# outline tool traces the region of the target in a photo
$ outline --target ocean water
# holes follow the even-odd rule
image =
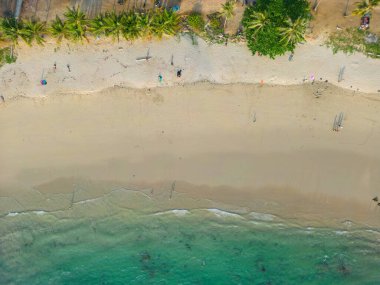
[[[136,210],[120,209],[109,214],[89,214],[87,202],[76,205],[77,213],[36,211],[21,213],[11,213],[0,218],[0,284],[204,284],[369,284],[380,284],[380,232],[363,228],[336,229],[328,228],[305,228],[288,224],[270,215],[257,213],[238,215],[215,209],[172,210],[148,213]]]
[[[212,208],[199,201],[190,209],[173,209],[170,203],[186,204],[182,194],[171,193],[165,196],[123,188],[111,191],[94,198],[90,194],[93,184],[79,189],[73,194],[56,194],[44,198],[47,204],[38,203],[46,210],[26,210],[1,214],[0,219],[0,284],[55,284],[264,284],[374,284],[380,284],[380,230],[344,222],[338,228],[319,228],[303,227],[271,214],[246,211],[221,210],[225,206],[212,202]],[[49,203],[58,204],[63,208],[47,211]]]

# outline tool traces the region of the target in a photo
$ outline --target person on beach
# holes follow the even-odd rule
[[[55,73],[56,71],[56,66],[57,68],[56,61],[53,66],[54,70]]]
[[[182,74],[182,69],[179,69],[177,72],[177,77],[180,78]]]
[[[163,80],[163,77],[160,73],[158,76],[158,79],[161,84]]]
[[[315,78],[316,77],[312,74],[310,77],[311,83],[314,84]]]
[[[68,71],[71,72],[71,69],[70,64],[67,64]]]

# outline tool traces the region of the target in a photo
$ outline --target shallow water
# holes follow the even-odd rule
[[[0,219],[0,276],[1,284],[266,284],[379,284],[380,276],[380,235],[378,231],[360,229],[303,228],[288,224],[284,221],[272,220],[272,216],[255,213],[242,216],[234,215],[214,209],[180,210],[157,213],[145,213],[124,209],[108,215],[78,215],[58,213],[33,212],[7,215]],[[84,208],[88,204],[84,203],[76,206]]]

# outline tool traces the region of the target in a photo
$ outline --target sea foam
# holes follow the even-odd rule
[[[206,210],[214,214],[215,216],[220,217],[231,217],[235,218],[244,219],[243,217],[238,214],[225,211],[219,209],[211,208],[213,209],[208,209]]]
[[[184,216],[191,213],[189,212],[191,211],[189,211],[185,209],[175,209],[171,210],[162,212],[158,212],[153,215],[158,215],[173,214],[177,216]]]
[[[266,221],[273,221],[276,217],[273,215],[265,213],[252,212],[248,215],[255,220]]]

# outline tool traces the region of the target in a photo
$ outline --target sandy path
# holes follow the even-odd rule
[[[266,84],[299,84],[310,81],[313,76],[318,82],[321,78],[339,86],[352,90],[359,90],[363,92],[380,92],[380,61],[367,58],[359,54],[351,56],[341,54],[333,55],[329,49],[316,45],[306,44],[297,49],[293,61],[289,62],[288,55],[279,58],[274,61],[266,58],[251,55],[245,45],[209,46],[201,40],[198,45],[192,45],[189,39],[183,37],[179,43],[175,39],[158,42],[140,42],[130,45],[124,42],[119,44],[94,43],[94,45],[68,46],[64,44],[57,50],[56,44],[49,44],[44,48],[19,47],[19,60],[14,64],[2,67],[0,71],[1,84],[2,88],[1,92],[6,99],[17,96],[31,96],[36,97],[51,96],[61,93],[94,91],[117,85],[127,87],[142,88],[160,86],[169,86],[205,80],[218,83],[257,83],[262,81]],[[136,58],[146,55],[149,48],[152,59],[148,62],[136,62]],[[176,78],[176,71],[180,68],[184,69],[182,78]],[[338,73],[344,67],[343,81],[338,82]],[[45,86],[41,86],[40,81],[42,77],[49,83]],[[159,83],[158,76],[161,72],[163,79],[163,83]],[[173,54],[174,66],[169,65]],[[57,65],[57,70],[52,69],[55,61]],[[71,72],[66,68],[69,63]]]

